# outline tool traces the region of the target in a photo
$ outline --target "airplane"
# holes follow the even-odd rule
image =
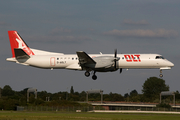
[[[77,51],[76,54],[67,54],[51,52],[35,49],[30,48],[24,41],[18,33],[17,31],[8,31],[12,54],[12,58],[7,58],[6,60],[11,62],[15,62],[19,64],[35,67],[40,68],[49,69],[53,70],[54,69],[63,69],[76,70],[85,71],[85,76],[88,77],[91,75],[90,72],[92,72],[92,77],[93,81],[97,79],[96,72],[112,72],[117,71],[119,68],[121,74],[123,69],[160,69],[160,77],[163,77],[162,72],[162,70],[171,69],[174,65],[174,64],[163,57],[162,55],[158,54],[117,54],[117,49],[115,49],[114,54],[87,54],[86,52],[82,51]]]

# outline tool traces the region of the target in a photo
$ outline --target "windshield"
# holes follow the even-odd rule
[[[156,59],[166,59],[162,56],[156,56]]]

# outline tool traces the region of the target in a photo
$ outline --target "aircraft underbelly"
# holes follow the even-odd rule
[[[119,63],[119,68],[135,68],[136,69],[141,68],[139,69],[144,68],[144,69],[147,68],[159,68],[164,65],[157,64],[159,63],[157,61],[149,60],[144,60],[143,62],[143,60],[140,62],[128,62],[124,61]]]

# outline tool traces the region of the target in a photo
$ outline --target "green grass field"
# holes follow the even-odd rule
[[[51,112],[24,112],[6,111],[1,111],[0,114],[0,120],[180,120],[180,115],[168,114],[131,114],[113,113],[73,113]]]

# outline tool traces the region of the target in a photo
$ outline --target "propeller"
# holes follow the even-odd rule
[[[114,69],[116,70],[117,69],[116,64],[117,66],[117,61],[121,58],[117,57],[117,49],[115,49],[114,56]]]
[[[116,64],[117,66],[117,60],[118,62],[120,58],[118,57],[117,56],[117,49],[115,49],[114,56],[115,60],[114,58],[114,67],[115,71],[117,68]],[[120,68],[120,73],[122,73],[122,68]]]

